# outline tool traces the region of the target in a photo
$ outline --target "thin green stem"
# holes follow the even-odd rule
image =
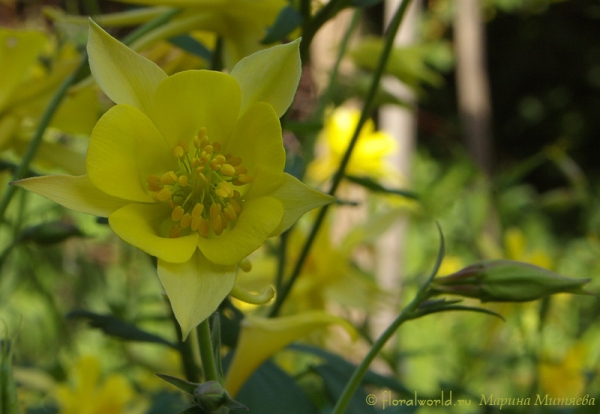
[[[328,194],[334,195],[338,188],[341,182],[355,146],[361,133],[362,128],[369,117],[374,105],[374,100],[378,87],[391,52],[394,40],[411,0],[404,0],[398,8],[391,21],[385,36],[384,46],[374,73],[369,90],[365,99],[361,115],[349,144],[339,166],[338,170],[334,176]],[[321,209],[300,254],[292,273],[288,281],[279,292],[275,302],[269,314],[270,317],[276,316],[290,292],[293,285],[300,274],[319,230],[324,220],[331,203]]]
[[[331,414],[340,414],[344,413],[354,393],[359,386],[371,363],[380,352],[389,339],[393,336],[397,329],[405,322],[415,318],[415,311],[423,302],[429,298],[430,294],[428,289],[429,283],[425,283],[420,289],[415,297],[409,305],[405,307],[401,313],[374,343],[366,356],[357,367],[346,385]]]
[[[220,383],[223,381],[218,374],[218,371],[215,359],[212,345],[210,328],[208,319],[207,317],[197,328],[198,340],[202,364],[204,372],[204,381],[216,381]]]
[[[314,117],[318,119],[322,118],[326,107],[330,100],[337,83],[337,79],[339,74],[339,68],[348,46],[351,35],[357,26],[361,16],[362,16],[362,9],[356,9],[349,25],[340,43],[337,56],[329,76],[329,81],[325,91],[321,97],[316,111]]]
[[[303,40],[300,46],[300,53],[302,62],[308,62],[310,46],[314,37],[318,31],[324,24],[338,13],[342,9],[347,6],[348,0],[331,0],[313,17],[303,24]]]

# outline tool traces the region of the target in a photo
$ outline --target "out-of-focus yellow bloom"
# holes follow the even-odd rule
[[[168,23],[144,36],[130,46],[135,50],[141,51],[159,40],[163,40],[196,31],[204,31],[213,33],[224,39],[224,58],[226,67],[231,68],[243,58],[265,47],[260,41],[265,37],[267,28],[274,23],[280,11],[289,3],[285,0],[120,0],[124,2],[139,5],[156,6],[149,8],[143,8],[110,15],[98,16],[97,21],[104,26],[123,26],[143,23],[167,11],[169,7],[181,8],[182,12],[176,16]],[[54,10],[49,10],[48,14],[55,19],[71,22],[82,21]]]
[[[102,378],[99,359],[92,356],[86,356],[79,359],[74,367],[70,384],[62,384],[57,387],[56,396],[60,406],[59,414],[118,414],[141,413],[144,407],[143,401],[136,398],[135,391],[129,382],[124,376],[116,374],[110,374]]]
[[[0,29],[0,113],[0,151],[11,149],[20,154],[24,151],[40,117],[56,88],[77,66],[79,59],[78,55],[72,48],[65,46],[55,53],[55,59],[50,59],[47,66],[42,65],[40,59],[46,49],[52,49],[52,41],[43,32]],[[50,126],[68,134],[89,134],[97,118],[97,102],[95,94],[90,88],[84,88],[74,93],[68,94],[53,118]],[[47,134],[38,151],[38,160],[50,166],[58,165],[69,172],[78,174],[84,172],[84,156],[76,151],[51,140],[51,134]]]
[[[315,311],[289,316],[269,319],[251,315],[246,317],[242,323],[242,328],[235,354],[226,376],[225,387],[229,394],[234,397],[251,374],[266,360],[292,342],[305,336],[316,330],[332,324],[341,325],[355,339],[357,335],[356,331],[348,322],[341,318],[321,312]]]
[[[520,229],[512,227],[507,230],[504,235],[504,241],[507,258],[514,260],[526,262],[541,267],[551,270],[553,267],[553,260],[545,251],[538,249],[532,249],[528,248],[525,234]]]
[[[279,119],[291,104],[301,73],[298,42],[271,48],[244,59],[228,74],[212,71],[184,71],[169,77],[155,64],[132,51],[92,23],[88,48],[92,73],[103,90],[117,104],[102,117],[92,132],[87,157],[87,176],[47,176],[18,181],[17,184],[74,210],[109,218],[110,227],[125,241],[158,258],[158,273],[185,338],[191,330],[212,313],[233,288],[238,263],[272,237],[286,230],[306,211],[332,202],[333,198],[309,187],[284,172],[285,156]]]
[[[326,122],[324,130],[320,133],[317,142],[317,157],[308,167],[308,177],[320,183],[330,178],[337,170],[355,129],[360,117],[360,111],[350,108],[340,107],[335,109]],[[398,172],[386,158],[397,150],[397,145],[393,137],[383,131],[376,131],[374,122],[370,119],[364,124],[346,171],[349,175],[366,176],[373,178],[383,178],[398,177]]]
[[[584,369],[585,367],[585,360],[588,354],[588,350],[587,346],[581,343],[577,343],[568,350],[561,362],[555,363],[544,361],[539,364],[539,379],[542,390],[554,398],[576,398],[581,396],[584,391],[586,380]]]
[[[464,261],[460,258],[461,257],[448,255],[444,257],[442,262],[437,272],[437,276],[443,276],[451,274],[465,267]]]
[[[347,308],[360,309],[373,309],[385,296],[378,287],[375,281],[363,273],[351,263],[352,252],[357,243],[364,241],[349,236],[338,247],[332,243],[329,224],[327,222],[318,234],[300,275],[296,281],[288,299],[282,310],[282,314],[288,315],[313,310],[326,310],[328,304],[335,303]],[[261,286],[271,282],[274,266],[267,266],[263,261],[271,260],[270,257],[253,259],[253,270],[246,274],[242,273],[238,274],[238,283],[252,290],[259,290]],[[289,267],[286,271],[290,272],[304,241],[304,235],[297,229],[288,240],[287,253]]]

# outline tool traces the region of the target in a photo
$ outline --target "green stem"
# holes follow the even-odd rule
[[[336,60],[331,70],[328,84],[325,91],[321,97],[316,111],[314,117],[318,119],[322,118],[326,107],[330,100],[337,83],[337,80],[339,72],[339,68],[348,46],[350,38],[362,15],[362,9],[356,9],[349,25],[340,43]]]
[[[403,309],[401,313],[383,333],[376,341],[371,348],[366,356],[357,367],[346,385],[331,414],[340,414],[344,413],[353,395],[360,384],[370,365],[375,358],[380,352],[386,343],[394,334],[399,327],[405,322],[415,318],[415,311],[423,302],[429,298],[430,294],[428,289],[429,283],[425,283],[421,288],[411,303]]]
[[[307,21],[304,15],[305,21],[303,25],[303,31],[302,35],[303,39],[300,46],[300,52],[301,58],[304,63],[308,62],[310,46],[314,37],[318,31],[326,22],[332,18],[347,5],[348,0],[331,0],[312,18]]]
[[[411,0],[404,0],[398,8],[391,21],[387,31],[383,49],[373,76],[370,87],[366,96],[360,118],[355,129],[352,137],[336,173],[333,178],[331,186],[328,194],[334,195],[341,182],[355,146],[361,133],[362,128],[369,117],[374,105],[374,100],[378,87],[391,52],[394,40]],[[269,314],[270,317],[276,316],[285,300],[289,294],[293,285],[300,274],[309,252],[329,208],[331,203],[321,209],[300,254],[292,273],[287,284],[279,292],[274,305]]]
[[[222,380],[218,374],[216,362],[214,358],[214,354],[212,345],[210,327],[208,317],[198,326],[197,330],[200,353],[204,374],[204,381],[217,381],[222,384]]]

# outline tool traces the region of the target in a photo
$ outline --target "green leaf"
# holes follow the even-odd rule
[[[111,315],[103,315],[84,310],[76,310],[68,313],[67,318],[83,318],[88,319],[91,326],[100,329],[110,336],[114,336],[125,340],[132,341],[163,344],[177,349],[177,346],[161,337],[144,331],[131,324],[121,320]]]
[[[191,36],[186,34],[170,38],[168,41],[174,45],[187,52],[197,56],[203,59],[208,62],[211,62],[213,54],[206,46]]]
[[[359,7],[366,8],[374,6],[382,2],[384,0],[351,0],[351,5],[355,7]]]
[[[16,385],[12,373],[12,341],[9,339],[0,339],[0,413],[5,414],[19,414],[19,408]]]
[[[391,189],[383,186],[370,178],[366,177],[362,177],[350,175],[344,175],[345,179],[362,186],[374,192],[379,193],[384,193],[400,195],[401,196],[412,199],[417,200],[419,199],[418,195],[414,192],[409,190],[397,189]]]
[[[168,382],[187,393],[194,396],[194,393],[199,384],[190,382],[176,377],[164,374],[159,374],[155,374],[160,378]]]
[[[294,344],[287,347],[290,349],[306,352],[317,356],[324,359],[326,363],[325,365],[332,367],[333,370],[339,371],[340,375],[345,376],[346,380],[352,375],[356,368],[356,366],[343,358],[320,348],[304,345]],[[412,391],[407,388],[394,378],[381,375],[372,371],[368,371],[363,378],[363,383],[392,390],[404,395],[412,395]]]
[[[297,414],[319,414],[320,412],[304,392],[289,375],[279,368],[272,362],[268,360],[259,367],[248,380],[235,397],[236,401],[246,405],[251,413],[274,413]],[[227,366],[231,358],[226,357],[223,363]]]
[[[64,241],[71,237],[82,237],[86,235],[76,226],[70,223],[59,221],[54,221],[40,224],[35,226],[27,227],[17,235],[16,242],[32,242],[39,245],[49,245],[59,243]]]
[[[268,30],[266,35],[261,42],[263,44],[269,44],[281,41],[302,24],[303,20],[302,16],[296,9],[291,6],[285,6],[280,12],[272,26]]]

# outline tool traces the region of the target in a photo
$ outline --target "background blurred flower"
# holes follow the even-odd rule
[[[360,117],[360,110],[343,107],[336,108],[327,120],[324,128],[318,137],[317,146],[317,157],[308,167],[307,173],[309,178],[317,182],[322,182],[330,179],[337,169],[349,143]],[[351,175],[390,179],[397,178],[399,173],[386,158],[397,151],[397,145],[393,137],[382,131],[376,131],[374,122],[369,118],[363,127],[351,159],[346,169],[346,173]]]
[[[0,29],[0,71],[3,75],[0,80],[0,151],[12,149],[18,154],[23,153],[37,125],[38,120],[59,84],[75,69],[80,59],[79,55],[69,44],[59,48],[55,46],[53,40],[41,32]],[[47,167],[59,166],[66,171],[77,175],[85,172],[84,155],[75,149],[66,146],[60,142],[60,135],[52,132],[59,131],[63,134],[89,134],[97,118],[97,101],[95,92],[88,87],[69,93],[56,112],[38,152],[38,161]],[[42,65],[42,58],[46,61]]]
[[[144,401],[137,397],[134,389],[126,377],[118,374],[109,374],[103,378],[99,360],[93,356],[84,356],[77,361],[72,370],[69,384],[60,384],[56,390],[56,397],[60,406],[59,414],[127,414],[142,413],[146,407]]]

